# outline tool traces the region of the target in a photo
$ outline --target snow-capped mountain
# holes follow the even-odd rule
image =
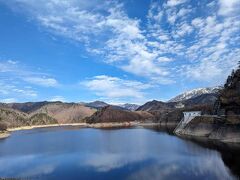
[[[121,107],[128,110],[133,111],[135,111],[139,106],[140,105],[125,103],[127,104],[123,104],[119,106]]]
[[[179,95],[168,101],[169,102],[177,102],[184,101],[189,99],[194,98],[201,95],[206,94],[215,94],[219,92],[222,88],[223,87],[218,86],[217,87],[207,88],[199,88],[188,91]]]

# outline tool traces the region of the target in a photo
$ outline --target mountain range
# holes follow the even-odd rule
[[[219,87],[215,88],[206,88],[198,89],[186,92],[174,98],[167,102],[164,102],[155,100],[148,102],[141,106],[134,104],[111,105],[102,101],[97,101],[86,103],[74,103],[52,102],[45,101],[41,102],[12,103],[0,103],[0,122],[4,122],[10,127],[25,125],[47,124],[56,123],[75,123],[84,122],[86,119],[92,122],[107,121],[116,121],[116,117],[118,117],[119,121],[123,121],[136,120],[136,118],[143,119],[147,113],[150,118],[149,113],[155,117],[151,117],[152,120],[158,121],[165,118],[170,117],[170,114],[178,114],[180,117],[182,111],[190,108],[195,107],[201,108],[206,105],[213,105],[217,99],[218,95]],[[173,118],[177,120],[177,117]]]

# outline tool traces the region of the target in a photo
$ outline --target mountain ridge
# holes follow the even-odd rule
[[[217,94],[222,88],[221,86],[217,86],[215,87],[210,87],[193,89],[180,94],[173,98],[166,102],[179,102],[193,98],[203,94]]]

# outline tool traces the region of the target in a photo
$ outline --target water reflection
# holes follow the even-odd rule
[[[126,129],[108,130],[86,129],[73,129],[56,128],[52,129],[31,130],[30,132],[24,131],[15,132],[10,138],[0,142],[0,177],[8,177],[38,179],[121,179],[210,179],[232,179],[236,178],[224,163],[222,159],[222,154],[214,150],[200,146],[187,140],[183,140],[173,136],[163,133],[146,129]]]

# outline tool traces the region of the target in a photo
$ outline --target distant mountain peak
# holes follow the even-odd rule
[[[185,92],[175,97],[168,101],[169,102],[179,102],[184,101],[189,99],[194,98],[203,94],[215,94],[219,92],[219,91],[223,88],[219,86],[215,87],[205,88],[199,88],[188,91]]]
[[[134,110],[138,109],[139,105],[135,104],[128,103],[120,105],[119,106],[123,108],[131,111],[136,111]]]
[[[97,108],[102,108],[107,106],[110,105],[102,101],[97,101],[99,100],[91,102],[84,104],[89,107],[95,108],[99,109]]]

